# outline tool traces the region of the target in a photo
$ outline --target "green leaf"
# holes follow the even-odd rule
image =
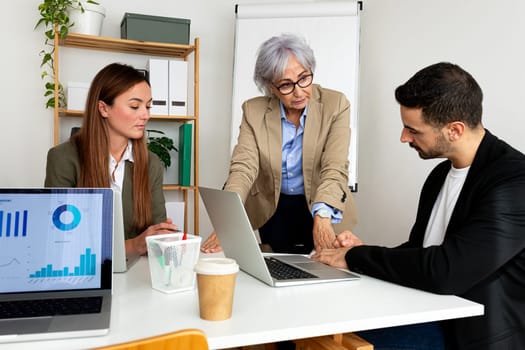
[[[54,108],[54,101],[55,101],[54,97],[52,98],[50,98],[47,102],[46,104],[46,108]]]
[[[35,25],[34,30],[43,26],[44,42],[45,47],[49,47],[48,51],[43,50],[39,53],[42,57],[41,66],[47,68],[41,74],[41,79],[48,78],[54,81],[54,50],[55,24],[57,27],[58,35],[61,39],[66,37],[72,24],[68,15],[68,10],[72,8],[77,8],[80,4],[80,0],[43,0],[38,6],[39,17]],[[63,87],[59,84],[58,89],[59,107],[65,107],[65,95]],[[46,108],[54,107],[54,98],[46,101]],[[49,90],[54,90],[54,85],[51,87],[46,84],[45,98],[49,95]],[[88,3],[99,5],[97,1],[87,0]],[[51,92],[54,96],[54,91]]]
[[[165,135],[165,133],[159,130],[147,129],[147,139],[148,149],[152,152],[156,154],[164,165],[165,169],[171,166],[171,156],[170,151],[179,151],[175,146],[174,148],[174,143],[172,139],[166,136],[157,137],[155,136],[150,136],[152,133],[155,134]]]
[[[42,61],[41,67],[42,66],[48,62],[53,60],[53,56],[51,54],[47,53],[46,53],[43,58]]]

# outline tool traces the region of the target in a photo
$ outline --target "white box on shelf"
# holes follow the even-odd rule
[[[187,106],[188,62],[181,60],[169,60],[169,115],[175,116],[183,116],[187,115]]]
[[[67,109],[70,110],[84,111],[88,92],[90,84],[82,82],[68,82],[67,95]]]
[[[166,59],[149,59],[148,64],[149,80],[152,92],[152,98],[153,98],[150,112],[154,115],[168,115],[169,81],[169,61]]]

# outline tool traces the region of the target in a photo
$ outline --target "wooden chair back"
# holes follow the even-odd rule
[[[174,332],[128,342],[97,348],[100,350],[175,350],[185,350],[189,349],[196,350],[209,350],[206,336],[201,330],[195,329],[185,329]]]

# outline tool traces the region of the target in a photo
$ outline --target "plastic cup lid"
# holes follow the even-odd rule
[[[198,261],[194,267],[195,272],[202,274],[211,275],[221,275],[237,273],[239,271],[239,267],[235,260],[230,258],[203,258]]]

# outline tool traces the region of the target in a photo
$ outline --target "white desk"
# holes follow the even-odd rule
[[[204,321],[198,317],[198,298],[196,290],[172,294],[165,294],[151,288],[147,258],[142,259],[125,274],[116,274],[114,278],[114,294],[110,332],[107,336],[26,343],[13,343],[0,345],[0,349],[27,349],[30,344],[40,349],[81,349],[112,344],[169,332],[185,328],[200,328],[207,334],[210,350],[326,335],[415,323],[472,316],[483,314],[483,306],[455,296],[437,295],[399,286],[365,276],[360,281],[339,282],[305,286],[272,288],[241,272],[237,279],[232,318],[224,321]]]

